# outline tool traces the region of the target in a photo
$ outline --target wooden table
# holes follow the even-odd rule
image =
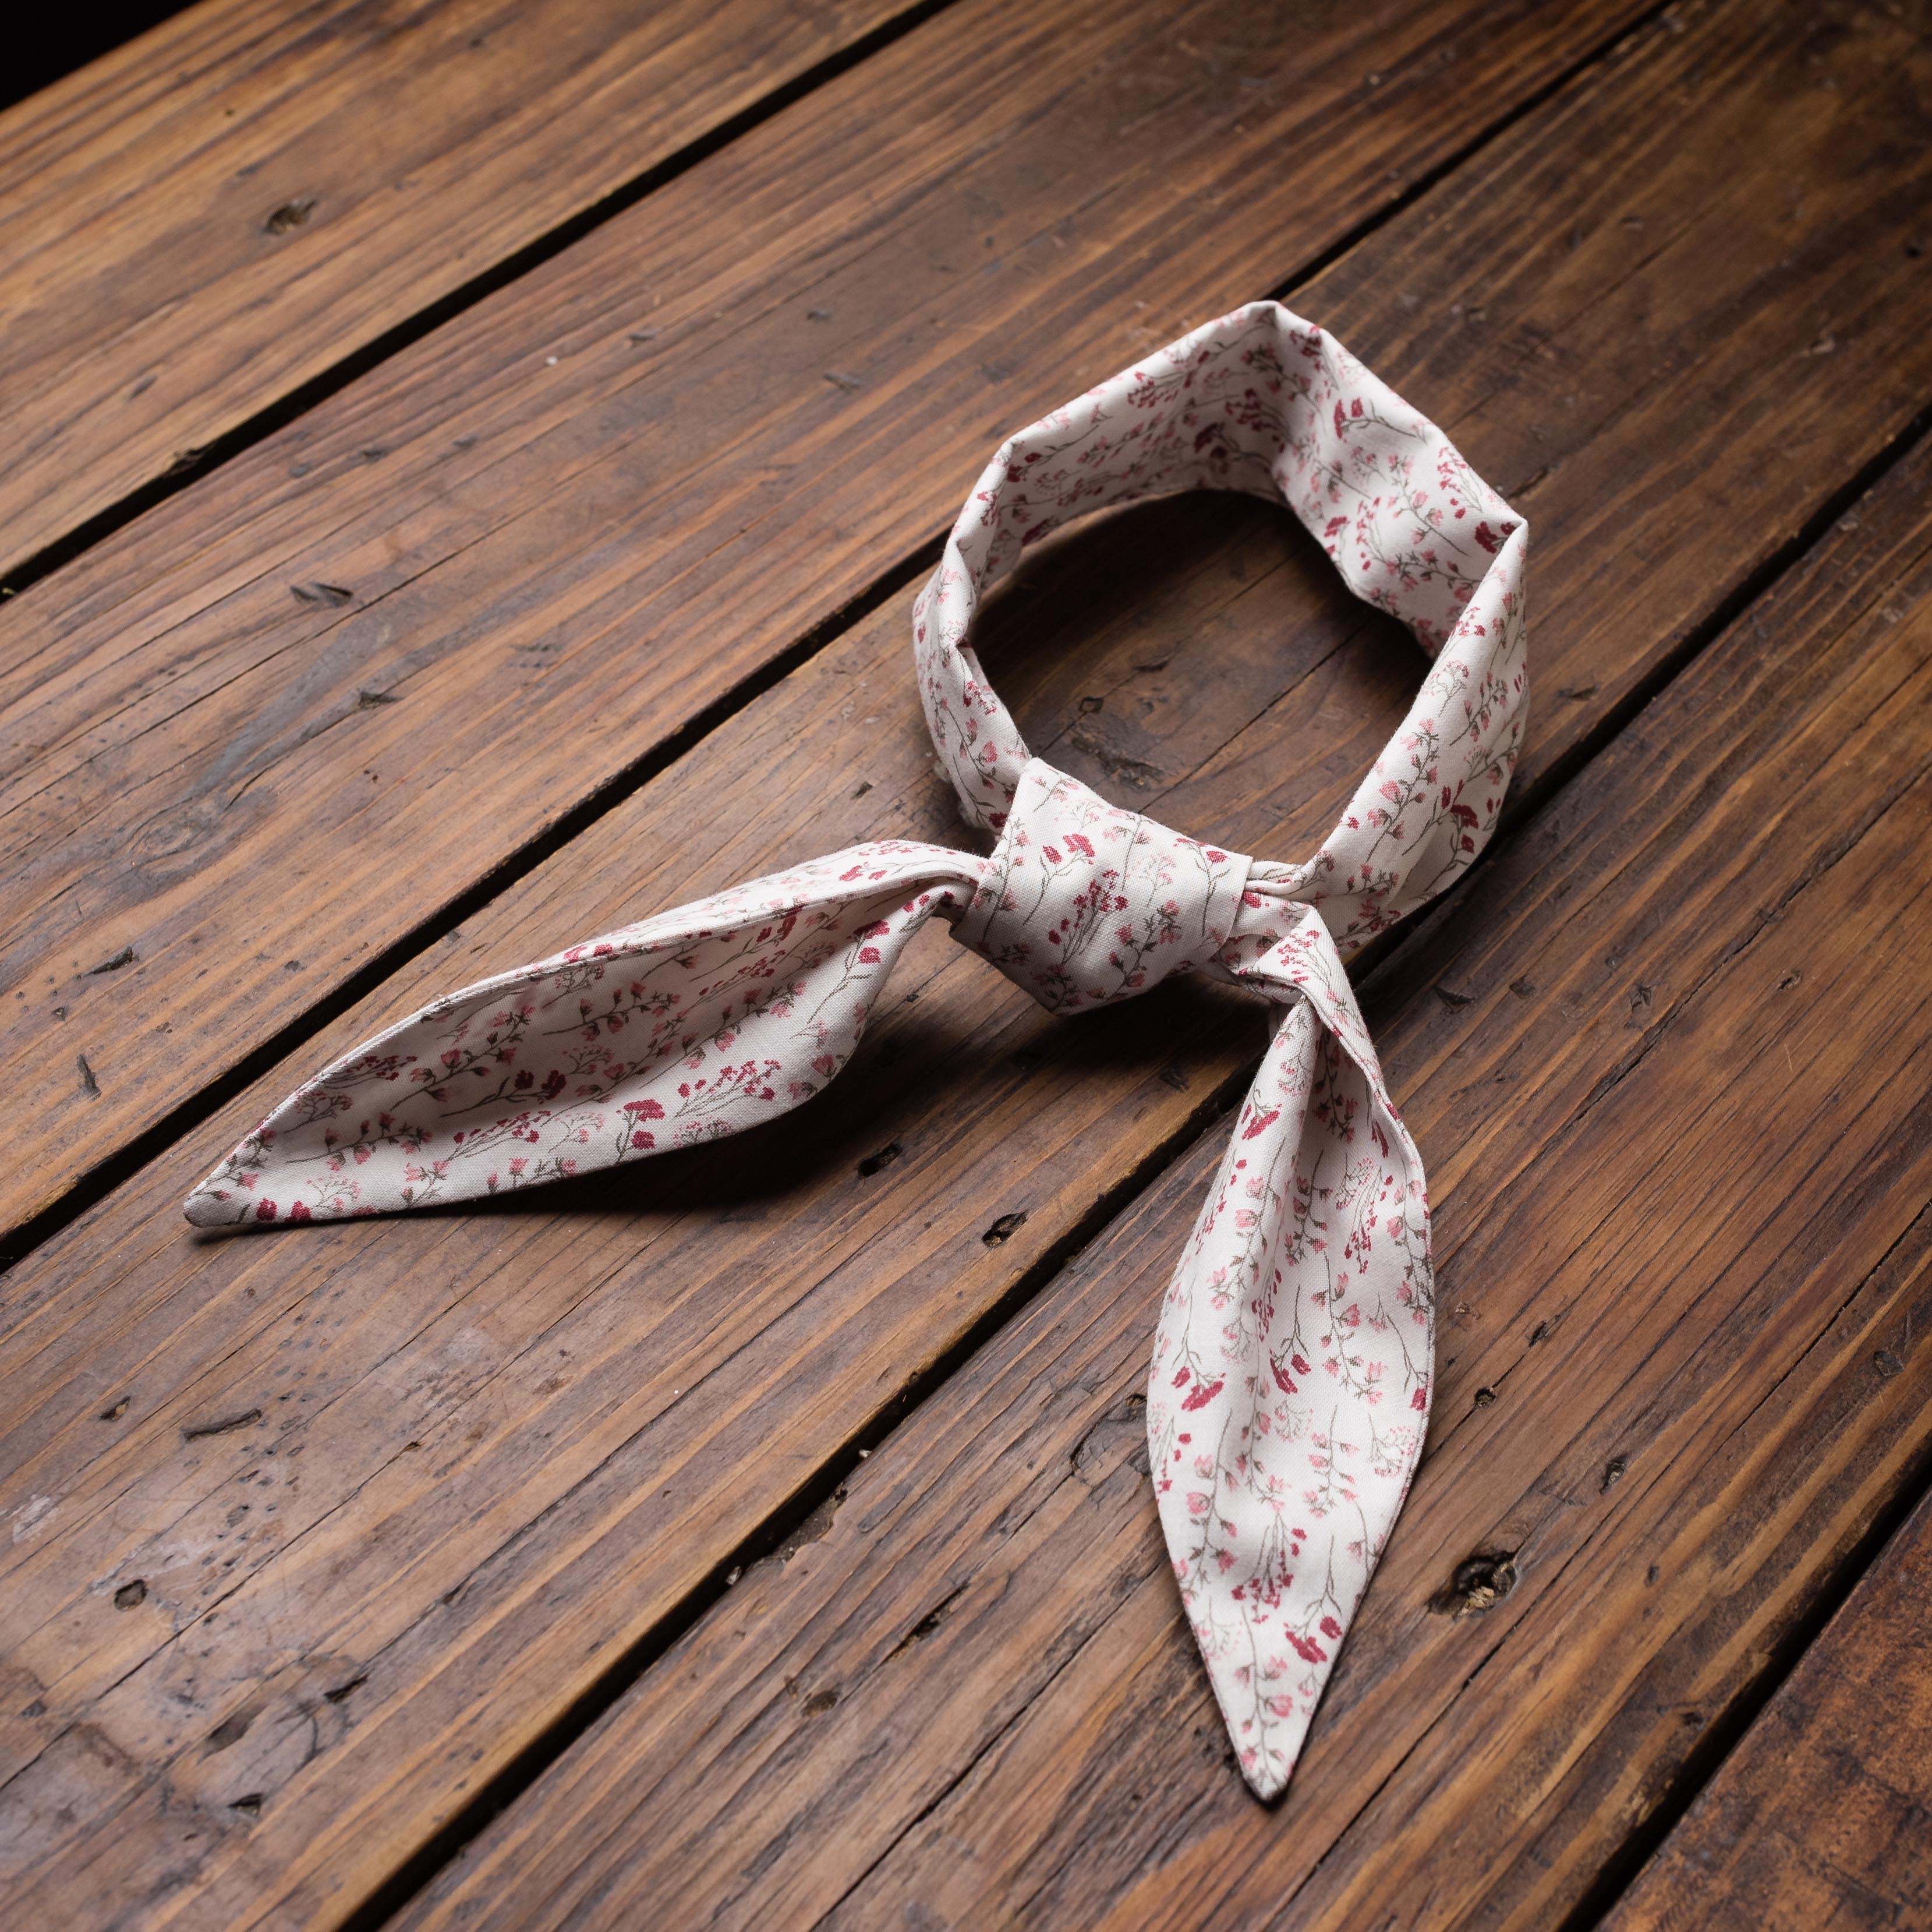
[[[19,1927],[1886,1927],[1932,1923],[1932,10],[1921,0],[1491,1],[666,0],[209,0],[0,117],[4,1064],[13,1154],[0,1176],[0,1898]],[[185,1189],[304,1073],[431,994],[760,871],[867,837],[962,837],[917,716],[907,612],[950,518],[1000,436],[1200,320],[1267,293],[1323,322],[1445,430],[1533,525],[1532,724],[1500,838],[1466,882],[1358,976],[1366,1014],[1432,1180],[1442,1325],[1429,1454],[1282,1804],[1258,1805],[1237,1778],[1167,1570],[1143,1462],[1138,1402],[1157,1300],[1260,1046],[1251,1009],[1184,986],[1079,1023],[1056,1022],[933,928],[850,1071],[807,1112],[743,1139],[484,1208],[219,1240],[182,1223]],[[1407,703],[1422,661],[1277,512],[1194,496],[1148,504],[1056,538],[988,611],[985,652],[1036,749],[1124,803],[1269,856],[1311,850]],[[1452,1588],[1477,1555],[1498,1586],[1486,1608]]]

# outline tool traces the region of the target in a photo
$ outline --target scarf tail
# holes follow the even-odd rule
[[[854,848],[670,912],[447,996],[342,1057],[288,1098],[243,1140],[186,1200],[188,1220],[204,1227],[341,1218],[494,1196],[737,1133],[808,1100],[838,1072],[856,1047],[878,994],[905,944],[934,912],[964,906],[984,862],[940,846],[884,843]]]
[[[1390,1102],[1328,928],[1311,911],[1286,940],[1234,976],[1288,1004],[1162,1306],[1147,1397],[1150,1462],[1164,1532],[1183,1600],[1245,1779],[1264,1799],[1285,1789],[1353,1615],[1400,1509],[1423,1448],[1432,1376],[1432,1289],[1425,1184],[1419,1157]]]

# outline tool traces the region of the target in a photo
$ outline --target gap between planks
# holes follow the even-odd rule
[[[1622,1845],[1553,1932],[1588,1932],[1614,1912],[1703,1792],[1744,1744],[1766,1709],[1798,1669],[1907,1520],[1932,1492],[1932,1441],[1923,1447],[1910,1472],[1840,1560],[1827,1568],[1813,1598],[1768,1654],[1764,1664],[1734,1701],[1705,1731],[1654,1808],[1633,1824]],[[1847,1307],[1890,1263],[1900,1246],[1922,1230],[1925,1214],[1900,1233],[1884,1256],[1846,1299]]]
[[[1640,1925],[1667,1928],[1921,1922],[1928,1902],[1926,1757],[1923,1746],[1928,1711],[1928,1553],[1932,1552],[1932,1512],[1922,1506],[1890,1538],[1826,1639],[1787,1690],[1781,1690],[1748,1749],[1730,1766],[1612,1922],[1624,1932]],[[1846,1786],[1846,1808],[1811,1802],[1810,1793]]]

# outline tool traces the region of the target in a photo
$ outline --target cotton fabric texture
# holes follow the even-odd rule
[[[1390,1100],[1344,968],[1360,944],[1442,890],[1478,854],[1494,826],[1525,725],[1524,525],[1436,430],[1317,327],[1264,302],[1208,324],[1012,438],[980,478],[914,611],[916,674],[932,737],[970,824],[994,836],[990,855],[892,839],[860,845],[653,916],[442,998],[326,1068],[250,1133],[185,1203],[196,1226],[321,1220],[493,1194],[733,1133],[810,1100],[848,1061],[907,941],[932,916],[1054,1013],[1084,1012],[1190,971],[1249,988],[1270,1004],[1271,1041],[1158,1316],[1146,1410],[1150,1466],[1161,1522],[1193,1630],[1246,1780],[1264,1798],[1286,1787],[1339,1646],[1398,1513],[1422,1448],[1432,1378],[1432,1270],[1423,1163]],[[1402,620],[1434,662],[1411,710],[1320,850],[1298,864],[1249,858],[1118,807],[1030,754],[969,644],[976,603],[1033,542],[1081,514],[1152,494],[1202,487],[1280,500],[1322,544],[1355,594]]]

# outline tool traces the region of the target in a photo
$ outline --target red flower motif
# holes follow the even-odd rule
[[[1203,1408],[1217,1395],[1224,1386],[1224,1379],[1218,1378],[1210,1382],[1198,1384],[1184,1400],[1181,1406],[1184,1410],[1193,1411]]]

